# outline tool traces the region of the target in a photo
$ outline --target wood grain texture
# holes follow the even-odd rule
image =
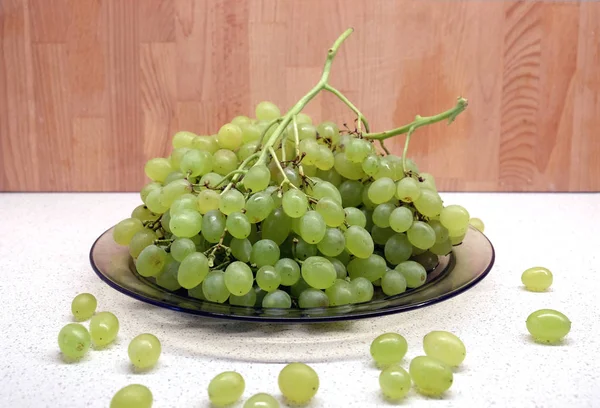
[[[461,191],[600,191],[600,2],[429,0],[221,0],[1,0],[0,5],[0,191],[138,191],[144,182],[143,165],[148,158],[169,155],[171,134],[181,129],[209,135],[237,114],[253,114],[256,102],[269,99],[284,108],[290,106],[318,81],[327,48],[347,26],[357,30],[343,46],[333,66],[331,82],[361,108],[376,131],[396,127],[411,121],[416,114],[428,115],[450,108],[458,96],[469,98],[470,106],[450,127],[442,123],[417,130],[410,149],[421,168],[435,175],[439,189]],[[352,123],[354,117],[331,93],[318,96],[305,110],[316,119]],[[403,137],[386,142],[395,152],[401,153]]]

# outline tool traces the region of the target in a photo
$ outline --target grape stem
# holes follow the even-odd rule
[[[224,189],[221,194],[222,195],[230,189],[232,188],[235,183],[239,178],[240,175],[248,171],[243,169],[248,165],[249,162],[260,155],[260,152],[256,152],[246,158],[240,165],[238,169],[231,172],[224,177],[217,185],[218,186],[225,180],[232,176],[232,180]]]
[[[292,119],[293,123],[295,150],[296,158],[299,158],[300,160],[298,163],[298,168],[299,176],[300,174],[302,180],[304,180],[305,175],[304,174],[303,167],[301,163],[302,158],[301,157],[299,149],[299,137],[297,125],[297,117],[295,114]]]
[[[353,112],[357,114],[358,119],[357,128],[359,135],[361,132],[361,123],[363,124],[366,132],[370,132],[369,124],[364,116],[359,110],[352,102],[348,100],[346,96],[344,95],[338,90],[332,86],[326,83],[323,89],[327,90],[335,95],[350,108]]]
[[[276,164],[276,165],[283,177],[283,181],[281,182],[280,187],[281,188],[286,184],[290,185],[293,189],[298,189],[295,185],[291,183],[291,182],[285,173],[276,155],[276,153],[273,147],[269,147],[269,152],[273,158],[273,160]]]

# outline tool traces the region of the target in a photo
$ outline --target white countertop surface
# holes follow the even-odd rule
[[[598,263],[600,236],[600,194],[442,194],[446,203],[460,203],[486,222],[486,233],[496,248],[496,262],[489,276],[467,292],[435,305],[391,316],[330,325],[261,325],[221,321],[183,314],[149,305],[115,291],[99,279],[91,269],[88,259],[90,246],[103,231],[128,215],[139,202],[138,194],[5,194],[0,194],[0,269],[0,301],[2,305],[0,316],[0,407],[108,407],[114,392],[130,383],[143,383],[152,390],[156,407],[210,407],[206,390],[210,378],[224,370],[238,370],[246,379],[245,399],[257,392],[269,392],[282,401],[276,378],[285,361],[294,360],[310,363],[321,379],[320,391],[308,407],[361,407],[392,406],[380,397],[377,369],[372,365],[369,353],[370,341],[382,332],[397,331],[407,338],[410,347],[402,366],[408,369],[409,359],[422,353],[421,338],[431,330],[450,330],[459,336],[467,346],[467,357],[447,395],[441,401],[425,398],[412,391],[401,406],[420,407],[600,407],[600,283]],[[68,365],[61,360],[56,338],[61,327],[71,321],[70,302],[79,292],[91,292],[98,298],[98,310],[112,310],[122,323],[117,342],[105,351],[91,350],[82,361]],[[524,325],[528,314],[540,308],[555,308],[568,315],[573,325],[565,343],[557,347],[533,344]],[[131,372],[126,351],[130,339],[144,331],[159,336],[164,350],[156,368],[142,375]],[[546,266],[554,272],[554,283],[549,293],[529,293],[522,289],[520,279],[523,270],[534,265]],[[232,407],[242,408],[243,401]]]

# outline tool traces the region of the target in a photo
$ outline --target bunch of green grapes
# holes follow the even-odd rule
[[[378,152],[373,141],[362,137],[360,131],[341,131],[332,121],[313,125],[310,116],[300,113],[284,129],[279,129],[280,109],[271,102],[261,102],[256,107],[255,117],[237,116],[212,135],[199,135],[186,131],[176,133],[172,139],[173,149],[169,157],[153,158],[146,163],[145,172],[150,180],[141,190],[142,204],[135,208],[130,217],[116,225],[113,236],[117,243],[128,247],[138,273],[170,291],[186,290],[189,296],[213,302],[242,306],[272,308],[308,308],[337,306],[367,302],[377,295],[394,296],[423,285],[427,279],[427,273],[465,237],[471,219],[467,209],[457,205],[444,206],[432,175],[420,171],[412,160]],[[281,133],[275,144],[264,149],[263,144],[277,131]]]

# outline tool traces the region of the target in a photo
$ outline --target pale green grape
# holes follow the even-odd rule
[[[304,215],[300,218],[300,222],[299,226],[300,230],[300,234],[303,240],[311,244],[316,244],[320,242],[325,235],[326,229],[326,224],[322,216],[316,211],[311,210]]]
[[[328,170],[318,170],[317,173],[317,177],[318,177],[322,180],[330,183],[335,186],[339,189],[339,186],[343,183],[343,179],[335,169],[331,168]]]
[[[227,217],[225,227],[226,225],[227,230],[234,238],[241,239],[247,238],[250,234],[251,230],[251,224],[245,214],[238,212],[234,212]]]
[[[360,163],[354,163],[349,160],[344,152],[337,152],[334,157],[334,167],[337,172],[342,176],[348,179],[353,180],[359,180],[365,176],[365,172],[364,172]]]
[[[148,161],[145,166],[144,170],[146,175],[152,180],[157,182],[162,183],[165,179],[173,170],[171,166],[170,160],[166,158],[153,158]]]
[[[372,238],[375,244],[380,245],[385,245],[390,238],[396,234],[391,228],[382,228],[374,225],[371,229]]]
[[[139,274],[144,277],[155,276],[159,274],[164,266],[167,258],[167,254],[164,249],[152,244],[143,249],[138,256],[136,263],[136,268]]]
[[[113,232],[113,238],[116,243],[124,246],[128,245],[135,234],[140,231],[144,229],[143,223],[139,219],[135,218],[128,218],[121,221],[114,227]]]
[[[450,205],[443,208],[440,213],[440,220],[441,224],[449,230],[454,230],[465,229],[469,224],[470,216],[468,212],[464,207],[457,205]]]
[[[400,294],[405,292],[407,288],[407,283],[406,279],[402,273],[396,270],[390,269],[386,271],[381,279],[381,287],[383,292],[388,296],[392,296]]]
[[[339,144],[340,138],[340,134],[338,126],[334,123],[329,121],[321,122],[317,127],[317,131],[320,137],[331,142],[331,144],[335,145]]]
[[[379,367],[386,367],[392,364],[398,363],[403,359],[407,352],[408,348],[408,344],[405,338],[401,334],[389,332],[380,335],[373,340],[370,347],[370,354]]]
[[[243,161],[247,159],[249,157],[256,152],[260,145],[260,142],[256,141],[252,141],[254,142],[249,142],[244,144],[238,149],[236,153],[239,161]]]
[[[294,404],[306,404],[315,396],[319,388],[319,379],[318,375],[312,367],[302,363],[290,363],[283,368],[279,374],[278,379],[279,388],[284,397],[290,402]]]
[[[363,228],[356,225],[352,225],[345,231],[344,235],[348,252],[359,258],[367,258],[374,252],[374,243],[370,234]]]
[[[315,162],[316,167],[321,170],[328,170],[333,169],[334,165],[334,161],[335,161],[333,153],[328,146],[320,145],[317,151],[317,158]]]
[[[180,168],[183,174],[188,174],[194,177],[201,176],[211,172],[214,166],[214,158],[209,152],[193,149],[185,154],[181,160],[180,164]]]
[[[431,226],[426,223],[422,221],[415,221],[406,233],[409,241],[412,245],[418,248],[426,250],[432,247],[436,242],[436,235],[434,230]]]
[[[260,128],[256,124],[250,123],[246,123],[244,124],[238,124],[242,132],[242,141],[245,145],[251,142],[259,142],[261,134]]]
[[[450,368],[445,364],[433,358],[426,356],[419,356],[412,359],[409,368],[410,375],[414,384],[420,392],[426,395],[437,396],[441,395],[451,387],[453,382],[453,374]]]
[[[97,300],[93,294],[87,293],[81,293],[76,296],[72,301],[71,305],[71,309],[72,313],[76,320],[81,321],[87,320],[94,315],[97,305]]]
[[[278,245],[274,241],[267,239],[261,239],[255,243],[252,247],[250,258],[250,262],[254,264],[259,268],[266,265],[270,265],[273,266],[279,260],[280,256],[280,250]]]
[[[377,226],[381,228],[386,228],[390,227],[390,218],[392,213],[396,208],[395,204],[389,203],[381,203],[374,209],[372,217],[373,223]]]
[[[471,218],[469,222],[470,226],[471,225],[478,230],[483,233],[485,228],[485,226],[483,222],[480,218]]]
[[[371,201],[375,204],[379,204],[384,203],[390,200],[394,197],[395,191],[395,186],[394,182],[391,178],[383,177],[378,179],[371,184],[368,191],[368,196]]]
[[[450,238],[449,238],[444,241],[439,243],[434,244],[434,245],[428,250],[434,254],[439,255],[445,255],[449,254],[452,250],[452,242]]]
[[[533,267],[526,270],[522,273],[521,280],[525,286],[527,290],[535,292],[541,292],[545,291],[552,285],[553,281],[553,276],[552,272],[548,269],[543,267]]]
[[[291,296],[295,298],[299,298],[300,294],[305,290],[311,288],[311,286],[307,284],[302,277],[295,284],[290,287],[290,292]]]
[[[343,232],[336,228],[327,228],[327,229],[323,238],[317,245],[318,250],[323,254],[330,257],[334,257],[338,255],[344,251],[345,247],[345,240]]]
[[[376,204],[371,201],[368,194],[370,187],[373,183],[366,183],[364,186],[362,193],[362,201],[366,210],[373,210],[376,206]]]
[[[282,258],[277,261],[275,265],[275,269],[281,278],[281,285],[286,286],[291,286],[298,282],[300,278],[300,268],[297,262],[292,259],[288,258]]]
[[[395,172],[394,171],[393,164],[388,161],[384,160],[381,158],[379,163],[379,167],[377,171],[372,177],[376,180],[383,178],[389,178],[393,180],[394,180],[394,176]]]
[[[223,176],[215,172],[209,172],[201,177],[197,184],[206,188],[214,189],[221,185],[222,179],[223,181]]]
[[[251,119],[247,116],[243,115],[238,115],[233,118],[230,123],[234,124],[238,126],[244,125],[252,123]]]
[[[385,259],[392,265],[396,265],[400,263],[408,260],[412,254],[412,250],[413,248],[406,235],[404,234],[395,234],[389,238],[385,245],[384,250]]]
[[[141,189],[140,193],[140,197],[142,201],[142,202],[146,203],[147,197],[152,190],[159,189],[162,187],[162,183],[154,182],[155,181],[148,183]]]
[[[263,192],[252,195],[247,201],[246,204],[246,215],[251,223],[256,223],[262,221],[268,217],[275,207],[275,205],[272,196]]]
[[[362,195],[363,185],[359,181],[353,180],[346,180],[340,184],[339,189],[340,194],[342,199],[342,203],[344,207],[358,207],[362,202]]]
[[[167,210],[162,216],[160,220],[160,223],[163,229],[168,233],[172,233],[170,226],[171,214],[170,210]]]
[[[391,154],[393,155],[388,155],[384,156],[381,160],[389,165],[392,172],[391,178],[396,182],[405,177],[403,166],[402,158]],[[410,165],[408,165],[406,170],[411,170]],[[406,162],[410,164],[410,159]]]
[[[427,251],[423,253],[412,257],[412,260],[422,265],[427,271],[431,271],[435,269],[439,263],[439,259],[437,254],[435,254],[430,251]]]
[[[232,293],[229,297],[229,304],[235,306],[240,306],[251,307],[255,306],[257,300],[257,296],[256,291],[252,288],[249,292],[241,296],[237,296]]]
[[[307,191],[309,195],[318,200],[327,197],[332,199],[341,205],[342,203],[342,198],[338,189],[332,184],[328,182],[324,181],[318,181],[316,184],[308,187]]]
[[[267,292],[271,292],[277,289],[281,283],[281,276],[277,270],[273,266],[267,265],[262,267],[257,271],[256,276],[256,282],[259,287],[263,290]]]
[[[181,263],[178,270],[177,277],[178,282],[184,289],[190,289],[200,285],[207,276],[209,272],[209,266],[207,257],[202,252],[195,252],[188,255]]]
[[[318,256],[311,256],[305,260],[301,267],[301,271],[304,281],[314,288],[319,289],[326,289],[334,284],[337,278],[337,273],[332,263],[326,258]]]
[[[221,195],[219,202],[219,209],[223,214],[228,215],[232,213],[241,211],[245,205],[245,199],[243,194],[239,191],[235,189],[231,189]]]
[[[378,156],[374,154],[370,154],[372,155],[367,156],[362,163],[361,166],[363,170],[368,176],[372,176],[376,175],[379,171],[380,167],[380,160]]]
[[[298,123],[297,129],[299,141],[303,140],[308,139],[316,140],[316,127],[309,123],[303,123],[305,124]],[[291,125],[288,130],[288,140],[295,140],[293,125]]]
[[[153,396],[150,390],[146,386],[138,384],[131,384],[119,390],[112,398],[110,404],[110,408],[151,408],[153,403]]]
[[[345,218],[345,214],[343,209],[341,205],[336,201],[331,198],[327,197],[323,197],[316,203],[315,209],[322,217],[328,227],[337,227],[343,223]]]
[[[178,238],[172,242],[170,250],[171,254],[176,261],[181,262],[185,259],[188,255],[196,252],[196,245],[191,239],[187,238]]]
[[[425,268],[420,264],[414,261],[406,261],[399,264],[394,269],[399,272],[404,276],[406,280],[406,284],[408,288],[416,288],[423,285],[426,281],[427,275]]]
[[[412,226],[413,220],[413,213],[406,207],[397,207],[390,213],[389,220],[389,226],[396,232],[405,232]]]
[[[421,193],[418,198],[414,202],[415,208],[422,214],[427,217],[434,217],[440,214],[443,207],[443,203],[439,195],[436,191],[425,189],[421,189]]]
[[[329,306],[337,306],[346,305],[352,303],[354,298],[354,294],[350,282],[340,279],[336,279],[335,283],[324,291],[329,299]]]
[[[169,227],[170,231],[177,237],[189,238],[198,234],[204,225],[204,221],[202,216],[198,211],[190,210],[183,210],[170,217]]]
[[[220,270],[211,270],[204,279],[202,283],[202,291],[207,301],[218,303],[222,303],[226,302],[230,295],[230,293],[226,286],[225,281],[224,272]]]
[[[252,248],[252,243],[247,239],[239,239],[233,238],[230,244],[230,248],[234,257],[240,261],[245,262],[249,262]]]
[[[264,190],[264,193],[268,195],[273,199],[274,207],[275,208],[279,208],[282,204],[282,193],[280,196],[280,192],[277,186],[269,186],[268,188]]]
[[[218,141],[217,143],[216,137],[210,136],[196,136],[192,142],[192,148],[198,150],[205,151],[213,155],[219,148]]]
[[[345,153],[348,160],[354,163],[362,163],[365,158],[372,152],[370,143],[364,139],[352,138],[345,148]]]
[[[347,268],[348,273],[351,279],[355,279],[362,276],[372,282],[382,277],[386,270],[386,263],[384,258],[376,254],[371,254],[368,258],[364,259],[359,258],[355,258],[348,263]]]
[[[268,186],[270,181],[271,175],[269,170],[266,166],[262,165],[255,165],[251,167],[245,175],[242,181],[244,186],[248,191],[253,192],[257,192],[265,190]]]
[[[249,398],[244,404],[242,408],[280,408],[279,402],[272,396],[268,394],[264,393],[258,393]]]
[[[230,150],[220,149],[214,153],[213,158],[213,166],[212,171],[223,176],[237,169],[238,163],[238,159],[235,153]]]
[[[170,254],[168,254],[166,263],[159,275],[155,277],[156,283],[160,286],[170,291],[175,291],[181,288],[181,286],[178,281],[177,277],[180,265]]]
[[[299,235],[300,233],[300,219],[302,218],[293,218],[292,221],[292,230],[294,233]]]
[[[138,219],[143,222],[146,221],[154,221],[159,218],[159,215],[154,213],[148,209],[145,205],[138,205],[132,212],[131,217],[134,218]]]
[[[91,318],[89,331],[90,333],[91,339],[95,346],[99,347],[103,347],[111,343],[116,339],[119,329],[119,322],[116,316],[112,312],[104,311],[96,314]]]
[[[308,115],[302,112],[301,112],[297,114],[296,119],[297,124],[312,124],[312,118]]]
[[[312,177],[310,178],[316,177],[317,168],[315,166],[311,165],[303,165],[303,168],[305,176]]]
[[[319,145],[316,140],[312,139],[305,139],[299,142],[299,152],[305,156],[302,160],[302,164],[309,165],[314,165],[317,160],[318,160],[319,156]]]
[[[457,367],[462,363],[466,356],[466,349],[464,344],[455,334],[445,331],[432,331],[423,337],[423,348],[426,355],[435,359],[451,367]]]
[[[275,290],[275,291],[267,293],[262,300],[262,308],[272,308],[287,309],[291,307],[291,298],[289,294],[281,290]]]
[[[385,368],[379,375],[379,382],[383,395],[388,399],[392,401],[397,401],[405,398],[410,390],[412,383],[411,377],[407,371],[398,364],[394,364]]]
[[[252,289],[254,278],[252,271],[247,264],[239,261],[236,261],[227,266],[224,276],[224,281],[228,291],[237,296],[242,296],[248,293]]]
[[[199,212],[203,215],[209,212],[209,211],[219,209],[221,196],[216,190],[207,189],[199,192],[197,199],[197,208]]]
[[[219,130],[216,137],[217,142],[222,150],[223,149],[235,150],[241,146],[243,137],[242,134],[242,130],[237,124],[229,123],[222,126]]]
[[[128,355],[131,362],[137,369],[147,369],[156,365],[161,353],[161,343],[157,337],[148,333],[143,333],[132,339],[128,347]]]
[[[173,201],[169,210],[170,214],[175,214],[183,210],[198,210],[197,204],[198,202],[197,197],[193,194],[184,194]]]
[[[438,220],[431,219],[428,223],[429,226],[434,230],[436,238],[436,243],[441,243],[448,240],[449,236],[449,232],[447,228],[443,226],[441,222]]]
[[[333,265],[336,271],[337,280],[338,279],[345,279],[347,276],[346,264],[349,263],[349,260],[345,260],[345,263],[340,260],[341,259],[331,257],[327,257],[327,258]],[[338,257],[342,256],[348,252],[346,252],[345,251],[338,255]]]
[[[526,323],[527,329],[534,339],[538,342],[552,344],[560,342],[569,332],[571,328],[571,322],[566,315],[556,310],[550,309],[540,309],[530,314],[527,319]]]
[[[449,235],[452,245],[457,245],[461,243],[463,241],[468,229],[468,227],[463,228],[465,229],[455,230],[449,230]]]
[[[303,290],[298,297],[298,304],[300,308],[318,308],[329,307],[329,297],[321,290],[309,287],[309,288]]]
[[[421,194],[421,189],[418,182],[414,178],[410,177],[406,177],[399,180],[396,184],[396,198],[404,202],[413,202],[419,198]]]
[[[82,325],[78,323],[71,323],[64,326],[60,331],[58,335],[58,345],[63,355],[70,359],[80,359],[86,354],[90,347],[91,341],[91,337],[87,329]]]
[[[258,120],[265,121],[271,121],[281,116],[280,110],[278,106],[273,103],[269,101],[262,101],[257,104],[255,111],[255,115]]]
[[[365,228],[367,221],[365,214],[360,210],[356,208],[352,207],[348,207],[344,209],[345,215],[345,219],[346,223],[350,226],[355,225],[360,227]]]
[[[179,131],[173,136],[172,141],[172,146],[175,148],[190,148],[192,145],[194,139],[197,135],[191,132],[187,131]]]
[[[285,213],[289,216],[293,218],[298,218],[303,216],[307,212],[308,208],[308,199],[305,193],[299,190],[291,189],[283,194],[282,202],[282,206]]]
[[[185,179],[185,175],[182,173],[178,171],[176,171],[171,173],[165,178],[164,183],[165,186],[176,180]]]
[[[174,201],[174,200],[183,195],[192,192],[192,187],[190,182],[184,179],[177,179],[164,186],[161,191],[161,197],[160,195],[161,204],[166,207],[170,207]]]
[[[221,237],[224,232],[226,225],[226,218],[220,211],[216,210],[212,210],[207,212],[202,219],[201,229],[202,235],[206,241],[212,243],[218,243]]]
[[[357,277],[350,282],[353,298],[351,303],[362,303],[367,302],[372,300],[374,292],[374,288],[372,283],[367,278],[363,277]]]
[[[283,171],[288,179],[294,186],[299,187],[301,186],[302,180],[299,175],[297,171],[292,168],[288,167],[283,167]],[[284,180],[283,176],[277,167],[274,175],[279,186]]]
[[[274,210],[269,215],[262,223],[262,239],[269,239],[275,242],[279,245],[283,244],[283,243],[290,234],[292,226],[292,220],[284,211],[282,207],[279,207]]]
[[[423,172],[418,174],[420,175],[419,176],[423,181],[420,182],[420,185],[421,189],[427,189],[433,191],[437,191],[437,190],[434,177],[431,174]]]

